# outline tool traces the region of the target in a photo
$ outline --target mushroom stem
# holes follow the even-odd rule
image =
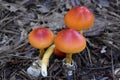
[[[72,53],[68,54],[66,54],[66,63],[71,64],[72,64]]]
[[[53,45],[49,47],[44,54],[43,58],[42,59],[41,72],[42,76],[46,77],[47,75],[47,67],[49,60],[49,59],[53,52],[55,47],[55,45]]]
[[[44,48],[42,49],[40,49],[40,54],[39,55],[40,59],[42,59],[45,51],[44,52]]]
[[[83,30],[80,30],[79,33],[82,34],[83,34]]]

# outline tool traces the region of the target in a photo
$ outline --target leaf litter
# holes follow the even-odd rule
[[[73,56],[73,60],[77,63],[77,68],[74,72],[74,80],[115,80],[120,79],[119,69],[120,65],[119,66],[120,58],[120,26],[120,20],[119,22],[120,16],[120,12],[119,8],[120,6],[120,2],[119,0],[113,1],[115,0],[86,0],[82,1],[78,0],[0,0],[0,80],[66,80],[67,78],[65,72],[65,68],[60,66],[62,66],[62,59],[54,55],[51,56],[48,69],[48,77],[43,78],[45,77],[40,76],[37,78],[31,76],[26,73],[27,68],[31,65],[32,62],[38,59],[39,51],[31,46],[28,42],[27,36],[30,31],[35,28],[40,26],[41,27],[46,27],[52,30],[55,34],[66,27],[64,23],[64,16],[68,10],[75,6],[82,5],[84,5],[91,9],[95,15],[95,23],[93,27],[91,29],[84,31],[84,35],[86,36],[87,40],[87,48],[82,52]]]

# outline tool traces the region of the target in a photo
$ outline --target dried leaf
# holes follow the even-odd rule
[[[26,30],[25,29],[21,29],[21,33],[20,40],[21,41],[27,38],[27,34],[28,34]]]
[[[10,49],[10,46],[1,46],[0,49],[0,53],[1,53]]]
[[[50,11],[49,10],[46,6],[40,5],[39,4],[39,8],[36,10],[42,13],[46,13]]]
[[[99,6],[104,7],[109,7],[109,1],[107,0],[99,0]]]
[[[97,18],[95,20],[94,26],[89,29],[90,30],[85,30],[84,33],[85,36],[97,36],[101,34],[102,32],[103,31],[104,31],[107,24],[105,20],[101,19],[103,20],[101,20]]]
[[[21,5],[11,3],[7,3],[7,2],[0,1],[0,5],[1,5],[5,8],[11,12],[15,12],[19,10],[25,12],[27,10]]]

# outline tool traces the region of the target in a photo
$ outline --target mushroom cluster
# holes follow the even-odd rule
[[[64,18],[65,26],[66,24],[67,28],[62,30],[57,33],[55,37],[54,36],[53,32],[50,29],[46,28],[38,28],[34,29],[29,33],[28,38],[30,44],[34,47],[38,49],[40,49],[40,54],[41,64],[40,62],[41,72],[44,77],[48,76],[47,75],[47,68],[49,60],[49,59],[52,54],[53,53],[58,56],[63,57],[67,56],[66,57],[65,59],[66,63],[67,64],[71,65],[72,63],[72,55],[78,53],[79,53],[85,49],[86,45],[86,40],[84,36],[82,36],[84,35],[78,32],[83,30],[88,29],[93,25],[94,21],[94,16],[93,14],[87,7],[83,6],[76,6],[78,7],[73,7],[72,9],[67,12]],[[45,50],[44,52],[44,48],[47,48],[46,52]],[[54,43],[53,44],[53,45],[50,44]]]
[[[62,52],[66,53],[66,63],[71,64],[72,62],[71,63],[72,59],[72,54],[77,53],[78,53],[84,50],[86,46],[86,41],[85,37],[82,35],[82,33],[83,35],[82,30],[86,30],[90,28],[94,23],[94,15],[87,7],[83,6],[78,6],[74,7],[66,13],[66,14],[64,18],[65,25],[70,29],[63,30],[59,32],[58,33],[55,38],[54,42],[57,49]],[[81,33],[78,33],[79,32]]]

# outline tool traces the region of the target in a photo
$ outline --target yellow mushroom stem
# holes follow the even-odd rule
[[[42,59],[45,51],[44,52],[44,48],[42,49],[40,49],[40,51],[39,58]]]
[[[83,34],[83,30],[80,30],[79,33],[82,34]]]
[[[43,58],[42,59],[41,72],[42,76],[46,77],[47,75],[47,68],[50,56],[51,56],[54,50],[55,46],[54,44],[48,48],[44,54]]]
[[[72,53],[68,54],[66,54],[66,63],[68,64],[72,64]]]

